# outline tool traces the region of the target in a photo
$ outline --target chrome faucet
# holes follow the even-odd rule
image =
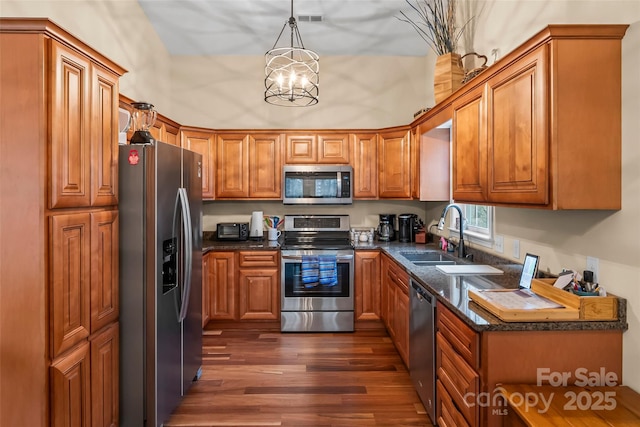
[[[460,220],[459,233],[458,258],[465,258],[465,251],[463,233],[464,224],[463,226],[464,220],[462,211],[458,205],[452,203],[446,206],[443,211],[437,226],[438,230],[444,230],[444,224],[446,215],[449,209],[453,207],[458,211]]]

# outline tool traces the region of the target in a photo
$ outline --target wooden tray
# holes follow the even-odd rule
[[[493,294],[497,292],[513,292],[516,290],[495,290],[475,291],[469,288],[468,295],[473,301],[493,314],[505,322],[532,322],[555,321],[574,321],[579,320],[579,310],[570,307],[558,308],[546,308],[528,309],[510,308],[497,304],[492,301],[489,293]]]
[[[532,282],[532,290],[536,293],[558,302],[566,306],[579,310],[579,320],[618,320],[618,298],[610,293],[606,296],[580,296],[557,288],[553,286],[555,279],[534,279]]]
[[[526,309],[508,308],[495,303],[488,298],[487,292],[514,292],[512,290],[475,291],[469,288],[468,295],[473,301],[502,320],[508,322],[574,321],[617,320],[617,297],[609,295],[605,297],[597,296],[582,297],[552,286],[555,279],[533,279],[531,290],[535,293],[556,302],[565,308],[550,308]]]

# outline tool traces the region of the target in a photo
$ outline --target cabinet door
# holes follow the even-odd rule
[[[108,324],[117,320],[119,316],[119,246],[118,242],[119,236],[118,210],[91,213],[91,301],[90,305],[91,321],[91,332],[94,333]]]
[[[92,128],[91,151],[91,206],[108,206],[117,204],[118,178],[118,102],[119,97],[118,76],[94,64],[92,70],[92,113],[91,124]]]
[[[288,134],[286,137],[285,160],[285,164],[314,164],[318,162],[318,157],[316,140],[316,135],[302,134]]]
[[[535,51],[519,60],[503,72],[490,79],[487,84],[488,160],[488,199],[493,202],[520,204],[549,204],[548,161],[548,64],[548,45],[543,45]]]
[[[214,176],[215,154],[215,135],[211,132],[192,130],[181,130],[181,144],[184,148],[202,154],[202,199],[214,199]]]
[[[210,252],[209,257],[209,268],[213,272],[209,276],[210,280],[209,284],[210,290],[209,294],[210,300],[210,319],[216,319],[237,320],[236,297],[235,270],[235,256],[234,252]]]
[[[327,164],[349,164],[350,160],[349,151],[349,134],[321,134],[317,136],[318,152],[318,163]]]
[[[84,341],[63,356],[53,361],[50,368],[51,378],[51,427],[85,427],[91,425],[90,354],[89,341]],[[41,410],[41,408],[34,408],[34,410]]]
[[[213,281],[214,274],[212,266],[214,264],[209,261],[209,254],[203,255],[202,281],[203,279],[202,288],[202,323],[203,329],[210,320],[210,293]]]
[[[409,361],[409,295],[398,286],[396,289],[396,294],[394,316],[394,326],[396,343],[396,347],[407,368],[410,368]]]
[[[421,186],[420,172],[421,168],[421,162],[420,151],[421,147],[420,142],[419,127],[416,126],[411,129],[410,134],[410,153],[411,187],[411,197],[414,199],[419,199],[421,192],[420,186]]]
[[[280,280],[277,268],[265,268],[261,269],[240,269],[238,277],[239,303],[239,316],[241,320],[278,320],[280,311],[279,301],[280,289]]]
[[[164,124],[158,121],[156,121],[154,125],[149,129],[149,132],[156,141],[166,142],[165,139],[165,131]]]
[[[217,136],[216,157],[216,179],[215,194],[216,198],[247,198],[249,195],[249,174],[250,170],[249,163],[249,137],[245,134],[222,134]]]
[[[49,293],[51,308],[51,357],[54,358],[88,337],[90,330],[90,277],[91,271],[90,264],[91,260],[90,231],[90,213],[82,214],[56,215],[51,217],[51,242],[50,247],[51,289]]]
[[[452,136],[452,160],[453,164],[452,177],[453,199],[458,202],[482,202],[486,200],[487,160],[485,117],[483,99],[483,89],[479,88],[457,100],[453,105]]]
[[[268,199],[281,199],[282,195],[282,148],[281,135],[277,134],[254,134],[249,137],[249,197],[253,198]]]
[[[464,360],[453,348],[440,332],[436,333],[436,341],[437,377],[449,394],[451,398],[468,423],[473,426],[477,425],[478,415],[479,408],[473,400],[469,400],[464,396],[478,396],[480,381],[479,376]]]
[[[352,142],[352,153],[351,158],[354,171],[353,184],[353,199],[378,199],[378,164],[377,160],[378,156],[378,139],[376,134],[351,134]]]
[[[79,207],[89,206],[91,201],[90,166],[91,159],[90,144],[91,132],[90,83],[91,75],[89,60],[58,42],[51,41],[51,60],[50,111],[51,115],[50,126],[51,145],[50,186],[50,208]]]
[[[392,132],[379,134],[378,164],[379,168],[379,198],[407,199],[411,198],[411,177],[409,131],[396,131]]]
[[[106,328],[90,339],[91,369],[91,390],[92,398],[91,417],[93,427],[116,427],[119,423],[119,325],[115,323]]]
[[[355,320],[379,320],[381,315],[381,305],[380,307],[381,295],[380,264],[380,253],[377,251],[355,251],[355,270],[354,274],[355,282]]]

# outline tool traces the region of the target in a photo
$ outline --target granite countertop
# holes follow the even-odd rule
[[[511,262],[478,250],[469,249],[469,253],[473,254],[474,262],[458,258],[452,253],[447,254],[455,259],[457,264],[488,264],[502,270],[505,274],[493,275],[470,275],[462,276],[444,274],[434,266],[419,266],[411,262],[400,253],[405,252],[422,252],[438,250],[435,244],[424,244],[374,241],[373,243],[359,244],[355,246],[355,250],[380,250],[391,257],[408,272],[410,276],[434,295],[438,302],[448,307],[473,329],[477,331],[576,330],[628,330],[626,319],[626,300],[619,297],[618,306],[619,319],[615,321],[556,321],[534,322],[504,322],[469,299],[467,293],[467,289],[492,289],[517,288],[522,268],[521,264]],[[235,241],[216,241],[211,234],[205,232],[203,242],[203,254],[212,250],[279,250],[283,241],[269,241],[265,238],[261,240]]]

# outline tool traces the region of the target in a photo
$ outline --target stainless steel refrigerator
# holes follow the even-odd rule
[[[120,293],[120,423],[121,427],[162,426],[191,385],[200,375],[202,347],[202,191],[201,187],[202,159],[200,154],[161,142],[153,144],[136,144],[119,146]]]

